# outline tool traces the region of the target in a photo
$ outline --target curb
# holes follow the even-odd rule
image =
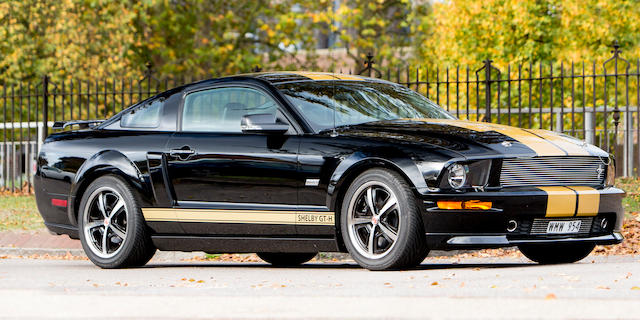
[[[26,256],[37,255],[63,256],[67,256],[69,254],[73,256],[79,256],[86,257],[82,249],[65,249],[43,248],[26,248],[4,247],[0,247],[0,255]]]

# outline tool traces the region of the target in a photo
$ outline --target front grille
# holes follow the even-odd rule
[[[501,187],[532,186],[598,186],[603,184],[606,171],[606,167],[605,162],[609,159],[602,159],[599,157],[577,156],[568,156],[564,157],[546,157],[524,158],[508,158],[503,160],[502,169],[500,177]]]
[[[577,235],[583,235],[588,234],[591,229],[592,224],[593,220],[593,217],[573,217],[575,218],[555,219],[534,219],[531,229],[530,234],[532,235],[547,234],[547,228],[550,221],[573,221],[580,220],[581,222],[580,229]]]

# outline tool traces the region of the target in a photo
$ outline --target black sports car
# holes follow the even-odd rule
[[[530,130],[492,124],[460,121],[418,93],[386,81],[348,75],[294,72],[276,72],[242,75],[198,82],[166,91],[130,107],[110,119],[79,130],[59,132],[48,136],[38,157],[35,190],[39,210],[49,230],[80,239],[87,256],[99,267],[110,268],[145,265],[157,249],[210,252],[257,252],[260,257],[276,266],[306,263],[320,251],[348,251],[361,266],[376,270],[406,268],[419,264],[431,249],[479,248],[516,246],[529,258],[540,263],[575,262],[587,256],[597,244],[621,243],[623,190],[613,187],[615,169],[609,153],[571,137],[541,130]],[[78,123],[59,123],[61,127]]]

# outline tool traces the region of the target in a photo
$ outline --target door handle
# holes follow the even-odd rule
[[[195,150],[191,149],[187,146],[186,146],[179,149],[171,149],[170,151],[170,155],[180,157],[180,158],[187,157],[194,154],[195,152]]]

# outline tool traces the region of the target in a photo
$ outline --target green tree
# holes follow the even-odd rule
[[[416,27],[417,40],[414,44],[416,51],[415,62],[429,61],[435,63],[470,65],[479,65],[483,59],[492,59],[502,64],[534,61],[603,59],[609,57],[611,43],[618,38],[630,57],[637,57],[640,45],[640,3],[636,0],[521,0],[517,1],[499,0],[476,1],[472,0],[450,0],[436,3],[433,8],[433,15],[421,17],[421,21]]]
[[[427,17],[430,9],[429,2],[405,0],[346,0],[340,2],[336,9],[333,31],[339,35],[339,47],[344,46],[348,55],[358,65],[362,65],[364,56],[368,53],[374,53],[379,64],[394,65],[406,60],[411,53],[411,44],[414,39],[417,29],[413,26],[419,21],[418,17]]]
[[[147,62],[151,62],[160,76],[183,76],[200,77],[245,72],[258,65],[282,68],[292,64],[313,64],[315,43],[314,25],[328,22],[329,0],[235,1],[175,0],[116,1],[100,0],[10,0],[0,3],[0,38],[0,79],[5,82],[34,79],[48,73],[55,81],[72,77],[90,79],[114,75],[139,77]]]
[[[222,75],[248,71],[257,65],[283,68],[289,66],[282,63],[287,60],[289,64],[302,64],[300,58],[304,58],[305,63],[313,63],[313,53],[316,43],[313,30],[316,24],[328,21],[327,16],[328,0],[311,1],[295,0],[269,1],[265,0],[209,1],[202,0],[180,1],[158,0],[145,2],[134,20],[135,40],[131,61],[135,64],[142,65],[147,61],[151,61],[163,75],[181,75],[187,73],[192,76]]]
[[[95,0],[67,0],[51,1],[33,0],[15,1],[11,0],[0,3],[0,57],[0,81],[7,82],[18,80],[31,80],[47,73],[57,80],[72,76],[86,77],[124,72],[128,66],[128,46],[132,40],[132,29],[129,23],[134,14],[128,5],[118,2]]]

